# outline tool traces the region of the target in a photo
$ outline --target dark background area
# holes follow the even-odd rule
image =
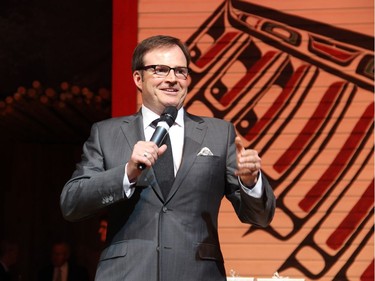
[[[32,81],[37,80],[51,87],[58,87],[60,83],[64,81],[88,87],[94,90],[100,87],[109,87],[111,80],[111,59],[112,3],[107,0],[83,0],[79,1],[69,0],[1,0],[0,5],[0,92],[1,97],[11,94],[20,86],[30,86]]]
[[[59,198],[63,185],[70,177],[80,156],[82,144],[87,137],[92,123],[99,120],[110,117],[110,110],[112,38],[112,2],[107,0],[53,0],[1,0],[0,5],[0,145],[1,160],[0,169],[1,182],[0,195],[0,238],[9,238],[20,244],[20,255],[16,270],[20,280],[35,280],[38,269],[49,262],[51,244],[56,240],[67,240],[72,244],[74,260],[88,268],[92,277],[101,248],[98,234],[99,216],[81,222],[73,223],[65,221],[62,217],[59,206]]]

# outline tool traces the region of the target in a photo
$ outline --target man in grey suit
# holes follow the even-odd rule
[[[96,280],[127,281],[220,281],[227,280],[218,237],[218,214],[221,201],[224,196],[231,202],[237,215],[242,222],[265,227],[271,222],[275,209],[275,198],[271,187],[261,170],[261,160],[256,151],[244,148],[231,123],[219,119],[195,116],[186,112],[183,107],[190,83],[189,66],[190,59],[188,49],[177,38],[166,36],[153,36],[142,41],[135,49],[132,62],[133,78],[138,90],[141,94],[143,103],[139,112],[131,116],[110,119],[96,123],[92,127],[90,136],[84,145],[82,158],[71,178],[65,185],[61,195],[61,210],[67,220],[76,221],[86,218],[104,209],[108,212],[108,245],[102,253],[97,269]],[[171,145],[163,144],[159,147],[153,142],[149,141],[155,130],[152,121],[161,116],[165,109],[171,106],[178,108],[177,116],[166,138],[170,138]],[[173,153],[171,161],[172,176],[158,175],[157,167],[169,150]],[[140,165],[144,165],[146,169],[140,169]],[[169,170],[163,166],[162,172]],[[167,189],[169,180],[171,187]]]

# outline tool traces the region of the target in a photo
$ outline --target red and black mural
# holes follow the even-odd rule
[[[186,106],[191,111],[230,120],[249,147],[256,148],[262,157],[263,171],[272,182],[277,198],[278,209],[275,220],[266,231],[272,238],[268,238],[274,245],[273,250],[264,248],[270,255],[274,251],[284,251],[286,255],[277,255],[281,260],[268,263],[282,275],[304,277],[309,280],[373,280],[374,264],[373,254],[374,210],[374,150],[373,139],[374,117],[374,38],[330,25],[291,15],[247,2],[227,0],[186,40],[192,55],[192,72],[193,82]],[[243,266],[234,256],[232,264],[241,268],[239,272],[250,274],[257,271],[251,266]],[[262,230],[249,228],[240,240],[252,235],[262,237]],[[284,242],[288,249],[278,246]]]

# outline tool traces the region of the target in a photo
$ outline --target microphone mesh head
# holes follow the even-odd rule
[[[161,120],[166,122],[169,126],[172,126],[177,116],[177,112],[178,112],[176,107],[172,106],[167,106],[169,107],[166,107],[160,118]]]

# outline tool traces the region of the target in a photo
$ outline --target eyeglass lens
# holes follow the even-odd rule
[[[186,67],[177,67],[173,68],[165,65],[157,65],[153,66],[147,66],[144,68],[153,68],[156,75],[163,76],[168,76],[171,69],[173,69],[176,77],[182,79],[186,79],[188,75],[188,68]]]

